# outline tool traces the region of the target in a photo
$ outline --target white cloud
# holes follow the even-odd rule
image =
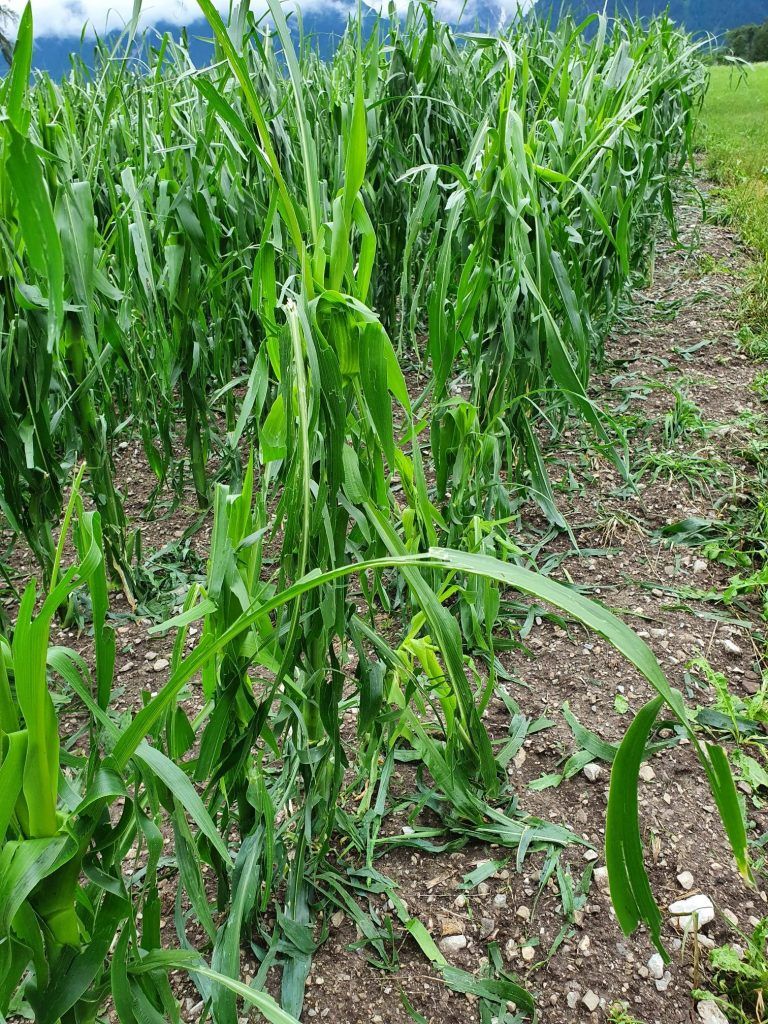
[[[51,36],[60,37],[79,36],[85,25],[90,34],[123,28],[130,19],[133,12],[133,0],[31,0],[35,36]],[[141,24],[145,27],[161,20],[179,26],[190,23],[200,18],[201,12],[196,0],[145,0],[142,4]],[[20,14],[26,5],[26,0],[5,0],[11,8]],[[228,0],[213,0],[221,11],[228,9]]]
[[[32,0],[32,7],[35,36],[73,37],[79,36],[85,25],[89,35],[122,28],[132,16],[134,0]],[[142,0],[140,25],[146,27],[161,21],[178,26],[189,25],[201,19],[201,11],[196,0]],[[467,24],[478,10],[498,12],[501,21],[514,14],[520,6],[528,8],[536,0],[447,0],[437,0],[437,14],[453,22],[463,10],[462,23]],[[345,10],[354,8],[354,0],[299,0],[303,11],[328,9]],[[4,0],[19,15],[26,5],[26,0]],[[219,10],[225,13],[229,10],[229,0],[213,0]],[[386,0],[366,0],[369,6],[387,8]],[[266,9],[265,0],[252,0],[253,8]],[[408,0],[396,0],[397,9],[406,10]]]

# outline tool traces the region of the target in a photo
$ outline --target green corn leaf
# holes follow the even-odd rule
[[[61,243],[54,218],[50,197],[44,178],[41,163],[34,146],[11,126],[6,166],[17,203],[17,214],[22,235],[31,266],[47,288],[49,310],[48,321],[48,348],[51,352],[58,341],[64,318],[64,262]]]
[[[8,115],[15,128],[24,135],[27,130],[27,118],[25,109],[31,71],[33,44],[33,21],[31,4],[29,1],[25,6],[20,20],[13,52],[13,61],[7,84],[6,104]]]
[[[648,926],[654,944],[667,962],[668,956],[661,942],[662,917],[653,895],[644,865],[638,813],[639,768],[644,757],[647,740],[663,702],[661,697],[656,697],[640,710],[627,731],[613,762],[606,822],[606,859],[612,902],[620,925],[625,934],[631,934],[642,921]]]

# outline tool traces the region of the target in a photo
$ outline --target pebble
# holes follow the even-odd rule
[[[595,992],[589,989],[582,998],[582,1002],[590,1012],[594,1012],[598,1007],[600,1003],[599,998]]]
[[[154,662],[153,667],[153,671],[159,672],[163,671],[168,668],[169,664],[168,660],[164,658],[161,658]]]
[[[477,892],[479,896],[484,897],[488,895],[490,891],[490,888],[488,884],[484,882],[480,882],[477,887]]]
[[[646,783],[652,781],[656,778],[654,769],[649,764],[645,763],[640,766],[639,773],[639,778]]]
[[[703,1000],[697,1004],[697,1013],[700,1020],[706,1024],[728,1024],[728,1020],[717,1004],[712,1000]]]
[[[485,917],[480,918],[480,936],[481,940],[487,939],[496,929],[496,924],[494,919]]]
[[[594,762],[592,762],[585,765],[583,769],[583,773],[587,780],[592,783],[597,782],[602,775],[602,769],[600,765]]]
[[[655,986],[658,992],[662,992],[666,991],[671,981],[671,973],[668,971],[666,971],[661,979],[655,980]]]
[[[464,930],[461,922],[456,919],[456,917],[451,916],[449,917],[440,917],[439,920],[441,935],[442,937],[463,935]]]
[[[455,898],[454,902],[454,906],[458,908],[463,908],[467,905],[467,900],[464,895],[460,895]]]
[[[501,893],[494,896],[493,901],[494,907],[501,908],[505,907],[507,904],[507,897],[505,894]]]
[[[574,990],[570,990],[566,995],[566,1003],[570,1009],[576,1009],[579,1001],[579,995],[578,991]]]
[[[606,866],[601,866],[596,868],[593,876],[599,888],[607,891],[609,887],[608,872]]]
[[[715,913],[713,904],[709,897],[703,894],[697,894],[686,899],[673,902],[669,907],[670,913],[677,919],[677,923],[682,930],[687,931],[694,926],[694,916],[696,919],[695,926],[698,931],[714,919]]]
[[[593,849],[587,849],[584,853],[584,860],[588,862],[593,862],[597,860],[599,856],[597,851]]]
[[[683,890],[689,890],[693,888],[694,884],[694,877],[690,871],[684,871],[677,875],[677,880]]]
[[[734,927],[738,928],[739,924],[739,920],[737,916],[734,912],[727,908],[722,910],[722,915],[725,920]]]
[[[736,656],[742,654],[742,649],[739,645],[729,638],[722,638],[719,642],[723,649],[729,654]]]
[[[662,979],[665,971],[664,962],[662,956],[658,953],[654,953],[648,961],[647,965],[649,976],[656,980]]]
[[[534,959],[535,955],[535,950],[533,946],[527,945],[522,948],[521,953],[522,959],[526,962],[530,963]]]
[[[579,954],[586,957],[590,955],[590,950],[591,944],[590,939],[588,935],[584,935],[584,936],[578,944],[577,949]]]
[[[444,953],[456,953],[466,948],[468,943],[465,935],[451,935],[444,938],[440,941],[439,946],[440,950]]]
[[[527,906],[523,905],[518,908],[516,912],[516,916],[525,921],[530,920],[531,914],[530,910]]]
[[[696,559],[693,564],[693,573],[698,575],[706,571],[708,567],[708,562],[703,559]]]

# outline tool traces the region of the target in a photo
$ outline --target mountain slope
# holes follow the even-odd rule
[[[760,23],[768,18],[768,0],[615,0],[609,0],[607,12],[612,13],[614,9],[619,13],[646,18],[661,13],[668,7],[672,18],[693,33],[707,32],[719,35],[728,29],[749,23]],[[603,10],[605,0],[564,0],[562,8],[579,17]],[[543,12],[551,7],[554,12],[560,9],[559,3],[551,4],[549,0],[538,0],[537,11]]]
[[[760,23],[768,18],[768,0],[651,0],[608,0],[607,11],[645,18],[661,13],[668,5],[673,19],[692,32],[720,35],[728,29],[748,23]],[[69,53],[79,52],[89,65],[92,61],[93,40],[73,37],[62,38],[40,35],[35,40],[34,67],[47,71],[56,78],[66,74],[70,67]],[[314,35],[322,53],[326,55],[333,50],[336,38],[344,31],[346,16],[342,7],[330,0],[326,8],[314,4],[304,17],[305,29]],[[605,0],[537,0],[536,11],[545,17],[549,11],[555,18],[562,9],[580,19],[591,13],[603,11]],[[503,11],[509,12],[515,5],[514,0],[480,0],[470,6],[481,28],[491,30],[498,24]],[[190,49],[195,63],[202,64],[210,59],[211,49],[207,41],[211,32],[204,20],[197,20],[189,26]],[[156,42],[166,30],[178,39],[179,30],[177,26],[158,21],[149,37]]]

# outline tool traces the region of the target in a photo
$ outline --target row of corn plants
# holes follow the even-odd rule
[[[31,32],[20,32],[14,73],[5,80],[1,195],[4,229],[0,243],[4,293],[0,314],[3,513],[34,550],[46,579],[54,557],[50,525],[60,513],[62,483],[79,455],[89,460],[88,487],[100,505],[112,575],[128,589],[137,538],[128,530],[114,470],[114,443],[129,433],[139,434],[159,492],[168,484],[179,499],[189,483],[203,507],[211,501],[216,476],[228,483],[243,476],[242,442],[260,439],[281,389],[274,313],[307,254],[313,277],[337,291],[342,239],[359,265],[357,289],[389,333],[402,363],[424,364],[429,374],[412,399],[429,414],[429,448],[438,476],[437,498],[455,543],[474,515],[507,514],[505,496],[534,499],[561,525],[539,443],[573,409],[585,419],[610,458],[622,462],[622,436],[587,399],[589,373],[617,299],[647,252],[654,217],[671,210],[670,181],[689,153],[692,117],[702,93],[703,72],[690,41],[663,18],[642,31],[624,24],[515,24],[503,37],[457,36],[427,8],[413,7],[403,21],[377,22],[362,40],[353,24],[329,62],[300,37],[290,76],[278,32],[262,30],[242,11],[228,28],[241,69],[259,97],[270,146],[265,149],[241,83],[231,73],[220,43],[212,67],[197,72],[183,46],[167,38],[144,50],[139,71],[123,56],[134,44],[134,25],[112,51],[100,44],[93,71],[77,61],[62,83],[38,76],[30,92]],[[352,128],[357,81],[363,95],[367,164],[359,195],[336,200],[347,179],[345,139]],[[335,261],[334,280],[320,264]]]
[[[261,31],[243,8],[226,26],[210,0],[198,0],[215,36],[215,61],[199,73],[183,48],[164,38],[139,72],[110,52],[92,73],[77,64],[66,82],[29,81],[33,29],[29,8],[22,18],[12,71],[2,88],[2,326],[2,512],[39,558],[44,593],[28,585],[0,658],[0,1013],[26,1009],[45,1022],[94,1020],[109,999],[121,1022],[180,1019],[174,972],[187,971],[214,1021],[235,1024],[240,999],[279,1024],[297,1020],[324,912],[334,904],[356,919],[380,963],[387,963],[387,930],[360,906],[386,890],[400,922],[449,985],[470,992],[478,982],[451,967],[378,867],[391,778],[403,759],[419,763],[419,798],[443,823],[408,839],[419,847],[484,839],[527,853],[576,841],[566,829],[527,816],[508,788],[509,749],[495,750],[481,718],[497,684],[495,655],[508,591],[555,608],[607,638],[659,694],[636,718],[614,761],[605,850],[617,918],[627,932],[644,923],[660,947],[660,916],[644,870],[636,794],[639,765],[663,705],[692,742],[707,774],[739,867],[748,876],[744,824],[726,757],[718,746],[702,746],[649,648],[610,611],[532,569],[502,529],[521,487],[557,520],[536,431],[573,409],[589,422],[609,454],[620,460],[611,428],[587,398],[588,373],[613,304],[646,250],[651,221],[667,206],[671,178],[683,159],[702,74],[689,41],[662,19],[645,35],[630,26],[518,25],[503,37],[457,37],[424,7],[367,34],[358,18],[329,63],[293,34],[278,0],[270,0],[270,29]],[[207,579],[191,588],[180,614],[154,628],[177,635],[168,680],[127,720],[110,706],[116,648],[108,611],[110,585],[132,591],[136,550],[112,464],[115,439],[139,435],[158,486],[191,484],[198,503],[213,505]],[[90,597],[95,663],[49,643],[51,622],[82,587]],[[500,1011],[509,999],[533,1014],[533,1003],[512,976],[500,970],[481,997]],[[66,735],[52,696],[63,687],[81,707],[82,727]],[[160,868],[175,889],[173,942],[161,930]],[[241,947],[259,949],[260,970],[250,986],[240,982]],[[428,369],[426,388],[416,394],[402,368],[410,363]],[[56,538],[59,507],[77,461],[82,462]],[[264,992],[271,969],[280,970],[280,1004]]]

